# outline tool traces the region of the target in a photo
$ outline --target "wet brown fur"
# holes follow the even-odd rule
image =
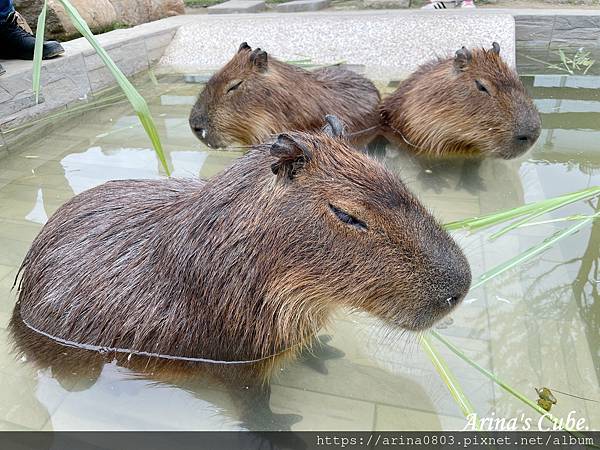
[[[79,194],[58,209],[34,241],[23,262],[19,296],[14,317],[47,334],[78,343],[168,355],[230,361],[250,360],[278,355],[293,357],[327,322],[334,307],[343,306],[366,310],[392,325],[415,330],[427,328],[457,305],[468,289],[471,277],[468,263],[456,244],[394,174],[348,145],[345,140],[320,132],[280,135],[275,143],[257,146],[222,173],[207,181],[184,179],[112,181]],[[332,204],[368,224],[366,230],[341,221]]]
[[[351,139],[354,144],[360,145],[366,143],[376,135],[379,121],[378,106],[381,96],[371,81],[356,73],[340,68],[330,67],[309,71],[297,66],[279,61],[259,49],[253,50],[243,44],[237,54],[220,70],[210,80],[200,95],[190,115],[190,124],[193,130],[206,129],[206,137],[202,139],[201,132],[194,132],[211,147],[224,147],[234,144],[251,145],[261,143],[270,136],[283,131],[301,131],[318,130],[323,124],[323,117],[327,114],[337,115],[347,127],[349,134],[357,133]],[[228,93],[229,88],[241,82],[240,86]]]
[[[519,156],[533,145],[540,132],[540,121],[539,114],[518,76],[501,58],[498,45],[497,50],[489,49],[459,50],[455,57],[432,61],[425,64],[403,81],[395,92],[383,100],[380,107],[383,135],[401,147],[415,152],[433,156],[474,155],[498,157],[507,159]],[[520,143],[515,141],[515,136],[520,133],[531,135],[531,142]],[[486,88],[487,92],[479,90],[476,80]]]

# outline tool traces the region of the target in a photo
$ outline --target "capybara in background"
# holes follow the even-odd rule
[[[252,145],[264,142],[269,136],[286,131],[303,131],[318,130],[322,125],[325,114],[335,114],[347,127],[348,136],[355,145],[367,144],[377,133],[379,121],[378,109],[380,98],[379,92],[372,82],[357,73],[337,67],[327,67],[312,71],[279,61],[259,48],[253,50],[244,42],[240,46],[236,55],[210,79],[199,97],[190,114],[189,123],[196,136],[210,147],[225,147],[233,144]]]
[[[536,141],[540,134],[541,123],[539,114],[518,76],[500,57],[500,45],[494,42],[491,49],[459,49],[453,58],[441,59],[424,64],[403,82],[393,94],[383,100],[381,104],[381,119],[382,133],[391,141],[401,147],[418,153],[433,156],[451,156],[455,155],[489,157],[495,157],[507,159],[514,158],[526,152]]]
[[[324,131],[280,134],[274,141],[254,147],[231,167],[208,181],[189,179],[111,181],[77,195],[57,210],[35,239],[24,260],[15,312],[29,328],[58,340],[151,356],[204,358],[216,361],[251,361],[278,355],[294,356],[312,340],[337,306],[366,310],[391,325],[410,330],[424,330],[457,306],[468,290],[471,282],[470,267],[460,248],[400,180],[380,164],[352,148],[341,134],[343,127],[337,119],[330,117]]]

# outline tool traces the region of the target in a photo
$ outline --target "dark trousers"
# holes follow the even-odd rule
[[[0,23],[3,23],[14,10],[13,1],[11,0],[0,0]]]

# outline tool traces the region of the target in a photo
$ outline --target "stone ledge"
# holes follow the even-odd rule
[[[515,14],[517,46],[521,48],[543,48],[550,49],[567,48],[574,49],[583,47],[587,50],[596,51],[600,50],[600,11],[595,11],[595,15],[589,13],[583,14],[559,14],[551,15]]]
[[[207,8],[208,14],[226,14],[249,13],[254,13],[266,10],[266,5],[264,1],[256,0],[230,0]]]
[[[193,23],[180,28],[159,64],[168,70],[185,73],[196,73],[200,70],[217,69],[227,62],[236,51],[241,42],[247,41],[250,46],[262,48],[275,57],[284,60],[295,60],[301,55],[317,64],[333,64],[342,60],[350,64],[365,65],[366,75],[376,80],[385,80],[393,77],[404,76],[426,61],[444,55],[451,55],[463,45],[471,47],[480,46],[490,47],[493,41],[498,41],[502,49],[502,54],[511,65],[515,65],[515,53],[514,20],[512,16],[500,14],[481,14],[472,11],[468,14],[441,14],[417,11],[395,10],[391,11],[369,10],[353,12],[310,12],[286,15],[284,21],[280,13],[268,13],[256,15],[236,15],[220,16],[198,15]]]
[[[363,5],[368,8],[381,9],[389,9],[406,8],[410,8],[410,0],[363,0]]]
[[[32,131],[21,126],[52,113],[84,102],[105,89],[116,84],[114,79],[90,45],[83,37],[63,44],[65,51],[64,56],[43,62],[41,77],[41,102],[36,104],[31,85],[32,66],[30,61],[0,61],[8,72],[0,77],[0,141],[5,149],[13,142],[23,138]],[[124,30],[117,30],[97,36],[99,41],[125,75],[130,76],[146,70],[160,58],[180,25],[187,23],[192,19],[184,15],[160,20]]]
[[[278,12],[286,12],[284,13],[296,12],[315,11],[327,8],[330,4],[330,0],[295,0],[275,5],[274,9]]]

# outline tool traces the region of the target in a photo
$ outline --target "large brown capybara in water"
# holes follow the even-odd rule
[[[381,120],[382,132],[388,139],[402,148],[424,155],[438,157],[459,155],[511,159],[525,153],[536,141],[540,135],[541,123],[539,114],[518,76],[501,58],[499,45],[494,42],[491,49],[459,49],[453,58],[441,59],[424,64],[401,84],[393,94],[383,100],[381,104]]]
[[[378,109],[380,98],[379,92],[372,82],[357,73],[337,67],[327,67],[312,71],[279,61],[259,48],[253,50],[244,42],[240,46],[236,55],[208,81],[191,112],[189,122],[194,134],[209,147],[224,147],[235,144],[252,145],[264,142],[269,136],[286,131],[307,131],[320,129],[325,114],[335,114],[347,127],[348,138],[356,145],[365,145],[377,134],[379,121]]]
[[[203,358],[215,361],[253,361],[275,356],[293,357],[315,337],[338,305],[368,311],[388,324],[410,330],[424,330],[452,310],[461,301],[471,285],[470,267],[460,248],[395,174],[351,147],[341,133],[343,126],[332,116],[323,132],[281,134],[271,143],[256,146],[228,169],[206,182],[190,179],[112,181],[81,193],[60,207],[36,237],[22,264],[19,295],[14,314],[31,330],[69,345],[87,346],[151,357]]]

